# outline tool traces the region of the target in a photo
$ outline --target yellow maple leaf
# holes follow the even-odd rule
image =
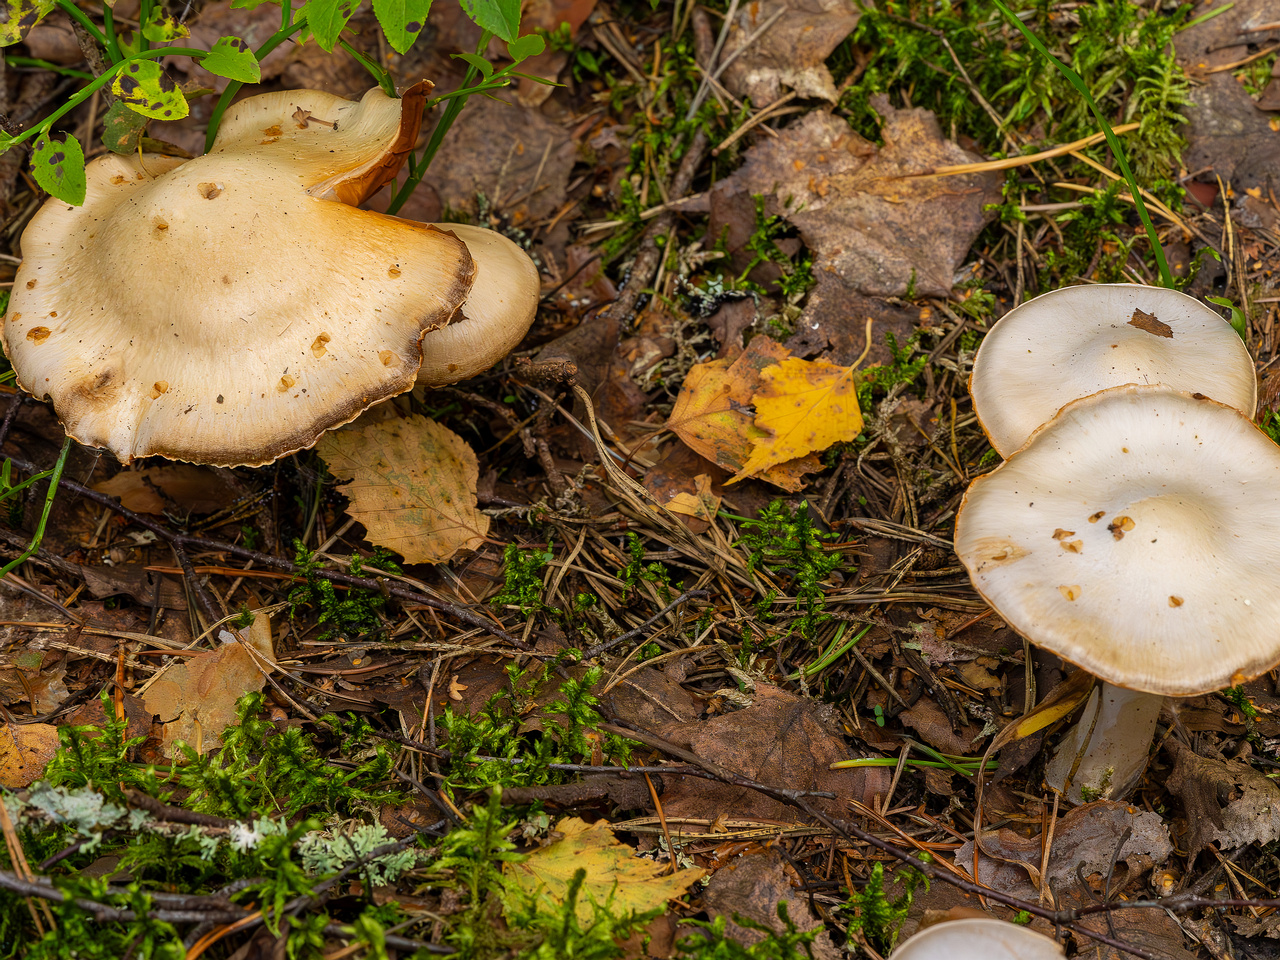
[[[409,563],[432,563],[446,560],[460,549],[478,547],[487,532],[490,518],[477,510],[475,493],[479,470],[475,454],[462,438],[428,418],[416,415],[403,419],[388,419],[359,428],[329,433],[315,447],[336,477],[352,481],[338,488],[351,499],[348,515],[364,525],[371,543],[393,549]]]
[[[838,442],[854,440],[862,430],[863,422],[858,404],[853,367],[843,367],[824,362],[788,358],[760,372],[763,386],[752,396],[756,411],[755,425],[769,431],[769,435],[755,438],[752,452],[730,483],[755,475],[773,466],[825,449]]]
[[[750,457],[755,441],[769,438],[768,432],[753,423],[751,408],[753,394],[763,387],[762,371],[788,356],[786,349],[768,337],[756,337],[736,360],[715,360],[692,367],[681,388],[667,425],[690,449],[727,470],[739,471]],[[822,469],[816,458],[805,458],[796,463],[788,463],[758,471],[758,478],[790,491],[801,489],[803,474]]]
[[[593,920],[594,910],[590,901],[606,906],[617,915],[624,915],[631,910],[641,912],[660,908],[670,899],[680,896],[707,872],[700,868],[688,868],[669,874],[669,865],[635,857],[634,849],[617,840],[608,822],[600,821],[590,825],[578,818],[565,818],[554,827],[563,838],[536,851],[519,863],[504,863],[503,871],[508,881],[529,895],[557,907],[563,905],[568,887],[578,869],[586,870],[586,877],[575,909],[583,923]]]

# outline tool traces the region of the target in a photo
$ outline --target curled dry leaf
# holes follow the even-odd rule
[[[726,42],[725,51],[735,51],[760,30],[765,28],[726,69],[723,77],[726,87],[738,97],[749,97],[756,108],[776,102],[787,87],[804,97],[821,98],[833,103],[837,101],[837,91],[825,61],[857,24],[861,13],[851,0],[765,0],[741,5]]]
[[[461,549],[476,549],[488,531],[489,520],[476,506],[478,467],[475,454],[461,437],[427,418],[415,415],[405,419],[388,420],[326,435],[317,445],[317,450],[337,478],[351,480],[338,488],[351,499],[348,515],[365,525],[370,542],[398,552],[408,563],[434,563],[446,560]]]
[[[636,858],[634,849],[618,841],[606,820],[589,825],[579,818],[566,818],[557,823],[555,829],[563,838],[535,851],[520,863],[504,863],[504,875],[509,883],[529,895],[549,902],[554,908],[562,905],[569,885],[578,869],[586,870],[586,878],[577,903],[577,913],[583,923],[591,922],[595,914],[594,904],[607,905],[615,915],[624,915],[630,911],[643,912],[664,906],[667,900],[681,895],[706,874],[702,868],[687,868],[670,875],[668,864]]]

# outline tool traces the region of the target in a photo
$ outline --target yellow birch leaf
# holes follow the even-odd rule
[[[713,493],[709,476],[703,473],[694,477],[695,493],[679,492],[665,505],[669,511],[710,522],[714,519],[719,509],[721,498]]]
[[[488,530],[489,518],[477,509],[475,494],[479,470],[475,454],[462,438],[428,418],[416,415],[403,419],[388,419],[359,428],[328,433],[315,448],[337,478],[351,480],[338,488],[351,500],[347,515],[365,525],[371,543],[393,549],[409,563],[434,563],[446,560],[459,550],[478,548]]]
[[[766,337],[756,337],[735,361],[724,359],[696,365],[688,373],[666,425],[691,449],[725,469],[737,472],[750,457],[754,443],[770,434],[754,424],[750,408],[753,396],[763,385],[761,371],[789,356],[784,347]],[[805,458],[795,463],[786,463],[760,472],[757,478],[793,492],[803,487],[802,474],[820,471],[821,465],[816,458]]]
[[[854,369],[823,362],[789,358],[761,372],[762,386],[753,396],[756,412],[755,425],[770,431],[772,435],[756,439],[750,456],[729,483],[755,475],[771,467],[827,448],[838,442],[854,440],[862,430],[863,420],[858,406]]]
[[[700,868],[688,868],[669,874],[669,865],[635,857],[634,849],[617,840],[608,822],[600,821],[590,825],[578,818],[565,818],[554,827],[563,838],[536,851],[519,863],[505,863],[503,869],[508,883],[554,907],[562,906],[569,885],[578,869],[586,870],[586,877],[576,907],[579,919],[586,924],[594,918],[592,903],[607,905],[618,916],[633,910],[640,912],[660,908],[670,899],[680,896],[707,872]]]

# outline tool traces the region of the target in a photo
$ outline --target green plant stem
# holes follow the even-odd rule
[[[141,0],[138,16],[138,20],[140,25],[137,36],[137,40],[140,50],[147,50],[151,48],[151,44],[143,33],[143,29],[150,19],[153,7],[154,0]],[[104,2],[104,10],[109,9]]]
[[[79,79],[90,80],[94,79],[93,75],[89,72],[75,69],[35,58],[16,56],[8,56],[4,59],[8,66],[23,68],[29,68],[45,70],[65,76],[74,77]]]
[[[404,184],[397,191],[388,206],[387,214],[395,215],[416,189],[442,143],[445,136],[460,113],[471,93],[467,89],[479,71],[474,65],[469,65],[459,90],[453,94],[432,100],[432,107],[448,98],[448,104],[433,130],[430,139],[419,156],[409,156],[409,172]],[[481,57],[493,35],[488,31],[483,31],[476,52]]]
[[[104,44],[109,58],[113,65],[117,65],[124,60],[119,44],[114,24],[113,8],[108,4],[104,3],[103,8]]]
[[[205,147],[206,153],[211,149],[223,116],[235,96],[244,84],[239,81],[230,81],[214,106],[207,129]],[[305,13],[301,13],[296,20],[285,25],[255,51],[254,56],[260,62],[283,42],[306,26],[307,18]]]
[[[40,479],[48,478],[50,482],[39,522],[29,545],[23,553],[0,569],[0,577],[5,576],[35,554],[41,543],[52,507],[56,497],[60,481],[73,440],[67,437],[54,467],[50,470],[37,475],[10,491],[12,493]]]
[[[1174,288],[1174,281],[1155,228],[1142,198],[1140,188],[1129,166],[1126,155],[1121,144],[1084,81],[1077,73],[1051,53],[1037,35],[1026,26],[1006,5],[1002,0],[992,0],[1009,22],[1015,26],[1041,55],[1060,71],[1083,98],[1098,122],[1132,195],[1134,204],[1147,234],[1159,270],[1161,286]]]
[[[102,46],[109,49],[107,38],[104,34],[82,10],[68,0],[58,0],[58,7],[79,23]]]
[[[339,38],[337,43],[363,66],[388,96],[394,99],[398,97],[393,80],[388,72],[349,44],[345,39]]]
[[[820,672],[853,647],[867,634],[871,627],[870,623],[846,643],[838,646],[845,631],[847,623],[840,623],[830,649],[816,662],[789,676],[788,679],[793,680],[799,679],[802,674],[807,677]]]

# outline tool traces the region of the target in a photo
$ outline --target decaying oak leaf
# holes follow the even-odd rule
[[[409,563],[433,563],[445,561],[461,549],[478,547],[487,532],[490,519],[476,507],[477,457],[462,438],[428,418],[415,415],[405,419],[391,419],[325,435],[316,448],[336,477],[352,481],[338,487],[350,499],[349,516],[365,525],[369,541],[396,551]]]
[[[609,824],[602,820],[590,825],[578,818],[566,818],[557,823],[555,829],[563,838],[534,852],[519,863],[503,863],[507,883],[557,909],[563,904],[568,887],[578,869],[586,870],[586,876],[576,909],[581,921],[590,922],[596,913],[591,901],[608,908],[617,916],[631,911],[642,912],[662,907],[670,899],[681,895],[706,874],[702,868],[685,868],[671,875],[668,864],[637,858],[634,849],[617,840]]]
[[[745,50],[726,68],[722,79],[726,87],[738,97],[750,97],[754,107],[763,107],[779,99],[786,87],[803,96],[837,102],[837,92],[831,75],[824,62],[857,24],[861,12],[852,0],[763,0],[741,5],[725,44],[726,51]]]
[[[991,173],[938,177],[913,176],[941,166],[973,162],[982,159],[943,139],[935,115],[924,109],[895,110],[882,94],[870,101],[883,120],[880,148],[853,131],[844,119],[818,110],[748,150],[742,168],[715,185],[713,201],[751,204],[751,195],[763,194],[798,230],[815,257],[813,275],[836,274],[847,288],[871,296],[902,296],[911,288],[917,296],[948,296],[957,270],[990,216],[983,207],[1000,201],[1000,174]]]
[[[270,617],[260,612],[246,631],[220,630],[218,649],[196,654],[170,666],[147,689],[142,697],[144,707],[160,721],[165,755],[174,756],[176,744],[181,740],[201,754],[218,745],[222,732],[236,720],[236,703],[244,694],[261,690],[265,682],[264,671],[274,663]]]
[[[756,411],[755,426],[769,432],[765,437],[755,437],[753,450],[739,472],[728,483],[747,478],[775,465],[824,450],[836,443],[852,441],[861,432],[863,424],[856,392],[855,368],[795,358],[788,358],[761,371],[761,388],[752,396]]]
[[[57,726],[41,723],[20,725],[11,722],[5,724],[0,731],[0,787],[11,789],[25,788],[43,775],[45,768],[57,751],[59,744]]]
[[[714,519],[719,509],[721,498],[712,492],[711,479],[707,474],[700,474],[694,477],[695,493],[678,492],[666,505],[670,511],[709,522]]]
[[[666,425],[691,449],[725,469],[737,472],[750,457],[754,440],[769,436],[766,431],[754,425],[751,406],[753,394],[762,386],[761,370],[788,357],[785,348],[765,337],[756,337],[735,361],[717,360],[693,366],[685,380]],[[822,469],[816,458],[807,457],[763,470],[756,477],[789,491],[801,489],[803,474]]]

